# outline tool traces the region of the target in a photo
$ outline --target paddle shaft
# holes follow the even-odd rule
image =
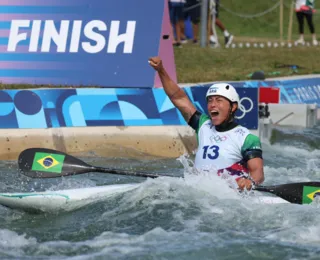
[[[253,190],[264,192],[271,192],[274,190],[272,188],[265,186],[255,186],[257,187],[253,187]]]
[[[151,178],[157,178],[162,176],[166,176],[167,175],[160,175],[148,173],[131,171],[116,169],[100,167],[95,167],[93,165],[90,171],[95,172],[99,172],[111,174],[122,175],[133,176]],[[167,176],[169,177],[174,177],[172,176]]]

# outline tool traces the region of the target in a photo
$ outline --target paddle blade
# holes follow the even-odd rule
[[[29,177],[34,178],[52,178],[71,175],[80,174],[96,170],[95,167],[89,165],[79,159],[59,151],[54,150],[50,149],[40,148],[31,148],[25,150],[20,153],[18,160],[19,169],[21,173]]]
[[[320,182],[303,182],[301,183],[294,183],[286,184],[271,186],[259,186],[255,188],[255,190],[273,193],[274,194],[292,203],[299,204],[308,204],[312,202],[316,197],[316,196],[320,196]]]

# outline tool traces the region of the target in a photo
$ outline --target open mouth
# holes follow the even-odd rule
[[[216,117],[220,114],[219,113],[218,111],[211,111],[210,114],[212,118],[215,117]]]

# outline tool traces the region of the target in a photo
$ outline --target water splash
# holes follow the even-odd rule
[[[96,182],[86,178],[71,178],[68,177],[64,178],[60,178],[60,181],[56,184],[53,185],[46,190],[48,190],[53,191],[67,189],[72,189],[81,188],[92,187],[96,186]]]

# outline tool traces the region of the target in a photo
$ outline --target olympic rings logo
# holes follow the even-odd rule
[[[224,141],[228,138],[225,136],[213,135],[215,136],[211,136],[210,139],[212,143],[217,142],[215,143],[219,143]]]
[[[244,118],[246,114],[252,111],[254,106],[253,102],[250,98],[246,97],[244,97],[240,99],[240,101],[238,105],[238,110],[241,111],[241,116],[237,116],[234,118],[240,119]]]

